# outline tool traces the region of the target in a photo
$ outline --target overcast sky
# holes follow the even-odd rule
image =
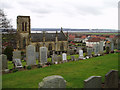
[[[78,28],[82,29],[86,28],[90,29],[94,28],[94,29],[98,28],[99,29],[117,29],[118,27],[118,1],[120,0],[0,0],[0,6],[4,11],[7,16],[8,19],[11,19],[11,22],[14,28],[16,28],[16,19],[18,15],[25,15],[30,16],[31,20],[31,27],[34,28],[61,28],[59,27],[68,28]]]

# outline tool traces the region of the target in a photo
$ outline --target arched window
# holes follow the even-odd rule
[[[39,44],[36,44],[36,52],[39,52]]]
[[[61,51],[64,51],[64,47],[63,43],[61,43],[60,48]]]
[[[22,31],[24,31],[24,22],[22,22]]]
[[[23,42],[23,49],[25,49],[26,45],[26,39],[24,37]]]
[[[48,49],[48,50],[52,50],[52,44],[49,44]]]
[[[25,22],[25,31],[27,31],[27,22]]]

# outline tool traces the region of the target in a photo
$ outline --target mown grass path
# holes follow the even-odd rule
[[[15,72],[17,73],[4,74],[2,78],[3,82],[3,88],[38,88],[38,84],[44,77],[52,75],[60,75],[64,77],[64,78],[67,82],[67,88],[83,88],[83,81],[89,77],[94,75],[95,76],[102,76],[102,83],[104,80],[104,75],[109,71],[112,69],[118,70],[118,54],[116,53],[107,55],[104,56],[96,57],[85,60],[75,61],[62,64],[47,66],[49,67],[35,69],[31,70],[23,71]]]

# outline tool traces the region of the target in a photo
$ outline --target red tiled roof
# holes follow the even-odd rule
[[[100,42],[102,40],[99,38],[91,38],[87,41],[90,42]]]

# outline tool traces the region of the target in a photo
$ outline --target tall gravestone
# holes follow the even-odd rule
[[[111,42],[111,51],[114,51],[114,44],[115,43]]]
[[[2,60],[2,70],[8,69],[7,56],[3,54],[1,54],[0,57]]]
[[[40,47],[40,51],[39,49],[40,53],[40,64],[45,65],[43,64],[47,63],[47,48],[45,47]]]
[[[83,59],[84,58],[83,54],[83,50],[79,50],[79,59]]]
[[[68,54],[64,53],[62,55],[62,59],[63,63],[65,61],[67,61],[67,55]]]
[[[87,49],[87,55],[90,56],[92,55],[92,49],[93,48],[89,47]]]
[[[84,80],[84,88],[98,88],[102,88],[102,84],[101,86],[102,81],[102,77],[100,76],[92,76],[88,78],[89,79]],[[97,89],[97,90],[98,90],[99,89]]]
[[[54,75],[53,76],[49,76],[44,78],[42,82],[40,82],[38,87],[39,87],[39,90],[42,90],[40,88],[66,88],[66,82],[62,76]]]
[[[13,61],[16,59],[20,59],[21,61],[21,51],[17,50],[15,51],[13,51]]]
[[[105,83],[104,87],[107,88],[118,88],[118,71],[116,70],[112,70],[106,74],[105,77]]]
[[[100,54],[103,54],[103,46],[104,42],[102,41],[100,41]]]
[[[28,45],[26,49],[26,53],[27,65],[36,65],[36,57],[35,46],[31,45]]]
[[[99,44],[95,44],[94,47],[94,51],[95,55],[98,55],[99,53]]]

